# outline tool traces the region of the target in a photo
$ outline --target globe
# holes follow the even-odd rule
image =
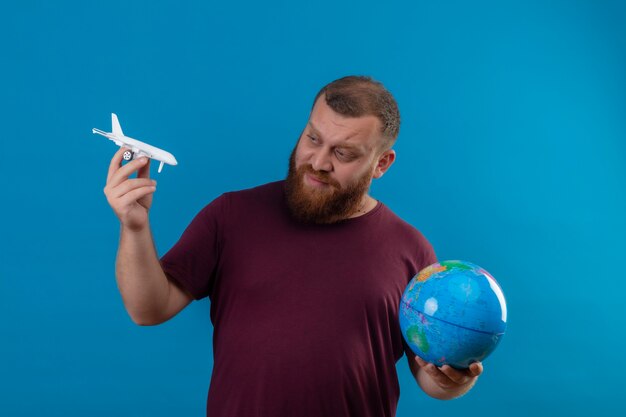
[[[458,369],[468,368],[472,362],[484,360],[496,347],[506,331],[507,310],[504,295],[498,283],[486,270],[469,262],[453,260],[432,264],[423,269],[412,279],[402,295],[399,308],[399,322],[404,339],[412,351],[426,361],[439,366],[446,364]]]

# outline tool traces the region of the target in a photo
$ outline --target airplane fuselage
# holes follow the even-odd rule
[[[113,141],[119,146],[129,148],[132,153],[129,153],[129,159],[135,159],[143,156],[160,161],[161,163],[158,170],[160,173],[164,163],[172,165],[177,165],[177,162],[174,156],[170,153],[161,149],[125,135],[123,133],[116,115],[112,113],[112,120],[113,132],[106,132],[96,128],[91,129],[93,133],[104,136]]]

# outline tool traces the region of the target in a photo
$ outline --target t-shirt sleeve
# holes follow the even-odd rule
[[[416,238],[412,242],[412,243],[414,249],[410,251],[413,255],[413,263],[415,270],[413,271],[415,275],[425,268],[433,264],[438,262],[436,254],[432,245],[422,233],[416,230],[415,233]],[[410,282],[414,275],[409,277],[408,283]]]
[[[419,253],[418,268],[418,272],[427,267],[433,264],[438,262],[433,246],[420,232],[419,237],[418,249],[417,253]],[[411,349],[406,342],[403,336],[402,342],[405,354],[412,361],[415,354]],[[412,276],[409,280],[409,284],[413,278]]]
[[[436,255],[433,247],[424,237],[424,242],[421,246],[422,251],[422,263],[419,270],[426,268],[426,267],[438,262],[437,256]]]
[[[184,231],[177,243],[159,260],[165,273],[184,289],[188,291],[196,300],[209,296],[214,285],[216,278],[221,249],[222,231],[226,194],[222,194],[202,209],[193,219]]]

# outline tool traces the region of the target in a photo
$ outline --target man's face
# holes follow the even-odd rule
[[[290,157],[289,171],[286,183],[288,205],[294,217],[304,222],[321,223],[332,223],[349,217],[357,212],[364,202],[373,177],[380,177],[390,163],[381,169],[380,161],[388,158],[390,150],[380,155],[380,121],[374,116],[365,116],[356,118],[343,116],[333,111],[326,103],[323,95],[317,101],[311,113],[309,120]]]

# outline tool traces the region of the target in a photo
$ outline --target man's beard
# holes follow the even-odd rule
[[[295,160],[296,145],[289,158],[289,169],[285,185],[287,204],[291,213],[297,220],[305,223],[326,224],[334,223],[347,218],[356,213],[363,198],[369,188],[372,176],[368,171],[355,182],[344,188],[326,172],[314,170],[310,164],[301,165],[296,171]],[[307,173],[329,185],[319,188],[315,188],[304,184],[304,175]]]

